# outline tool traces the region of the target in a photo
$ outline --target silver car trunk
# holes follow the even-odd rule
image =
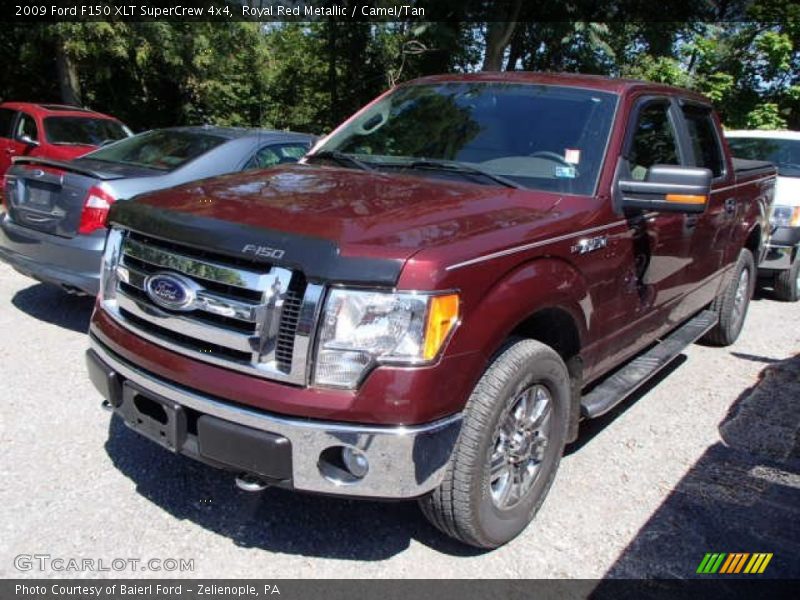
[[[18,225],[64,237],[72,237],[77,234],[83,208],[89,190],[103,182],[133,176],[142,176],[142,168],[120,169],[119,165],[108,165],[111,169],[93,161],[75,161],[68,163],[42,159],[21,159],[7,172],[6,201],[9,217]]]

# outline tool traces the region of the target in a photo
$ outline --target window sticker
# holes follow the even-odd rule
[[[556,166],[554,174],[558,178],[567,178],[574,179],[576,176],[576,171],[575,167],[569,166]]]
[[[577,165],[580,163],[580,149],[565,148],[564,158],[565,162]]]

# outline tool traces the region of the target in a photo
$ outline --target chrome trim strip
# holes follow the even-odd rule
[[[161,249],[154,245],[146,245],[126,237],[122,251],[124,262],[124,255],[128,255],[134,258],[165,269],[174,270],[195,278],[256,291],[263,291],[266,274],[194,258],[169,250]]]
[[[312,362],[311,357],[313,353],[317,327],[323,307],[323,296],[325,288],[321,285],[308,283],[301,305],[295,334],[292,361],[292,376],[300,380],[310,382],[312,375]]]
[[[146,372],[125,361],[108,349],[90,332],[90,346],[99,358],[116,372],[145,390],[174,401],[197,411],[249,427],[283,436],[290,440],[292,453],[293,486],[297,489],[339,495],[388,498],[411,498],[420,496],[434,489],[441,483],[461,427],[462,415],[458,413],[430,423],[410,426],[381,426],[319,421],[279,416],[231,404],[193,391]],[[344,482],[323,474],[319,466],[319,458],[322,451],[333,446],[348,446],[357,448],[366,455],[370,468],[364,478],[355,482]]]
[[[213,314],[237,319],[243,321],[255,323],[258,317],[257,312],[259,304],[227,298],[204,289],[196,291],[196,298],[194,304],[195,308]],[[117,270],[117,275],[120,280],[146,293],[144,282],[148,274],[134,267],[127,265],[118,265]]]
[[[256,325],[256,330],[258,334],[257,342],[253,349],[252,360],[254,364],[267,364],[274,365],[277,371],[276,352],[280,326],[282,319],[284,302],[292,279],[292,272],[286,269],[278,268],[273,268],[268,276],[272,279],[272,283],[266,282],[263,304],[259,308]]]
[[[757,183],[771,179],[776,177],[771,175],[770,176],[766,176],[756,179],[748,181],[740,182],[724,187],[710,190],[712,194],[725,191],[736,188],[743,185],[747,185]]]
[[[118,289],[117,294],[117,303],[118,307],[151,324],[179,334],[197,339],[198,345],[208,342],[245,353],[253,352],[258,343],[258,337],[201,322],[201,321],[177,315],[173,315],[151,304],[145,304]]]
[[[551,244],[602,231],[627,224],[627,220],[621,220],[612,223],[567,234],[534,242],[527,244],[510,248],[458,263],[448,266],[445,270],[449,271],[458,269],[467,266],[517,253]]]

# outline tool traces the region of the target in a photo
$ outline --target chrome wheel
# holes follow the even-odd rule
[[[552,400],[549,390],[540,383],[523,390],[513,401],[509,410],[501,417],[490,452],[489,463],[489,481],[493,503],[500,509],[510,509],[521,501],[534,484],[539,473],[539,467],[544,457],[550,435]]]
[[[750,283],[749,284],[750,278],[749,272],[746,268],[741,271],[734,298],[733,313],[733,322],[738,326],[744,317],[749,299]]]

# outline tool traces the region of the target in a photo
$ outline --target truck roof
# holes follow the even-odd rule
[[[800,131],[784,130],[726,130],[724,133],[726,137],[741,137],[752,138],[775,139],[800,140]]]
[[[636,90],[651,90],[656,93],[677,94],[694,99],[705,104],[711,103],[705,96],[693,91],[673,86],[640,80],[609,77],[605,76],[571,73],[515,71],[505,71],[501,72],[481,72],[475,73],[438,75],[419,78],[408,82],[402,85],[412,85],[424,83],[468,82],[525,83],[547,85],[557,85],[597,90],[619,94]]]

